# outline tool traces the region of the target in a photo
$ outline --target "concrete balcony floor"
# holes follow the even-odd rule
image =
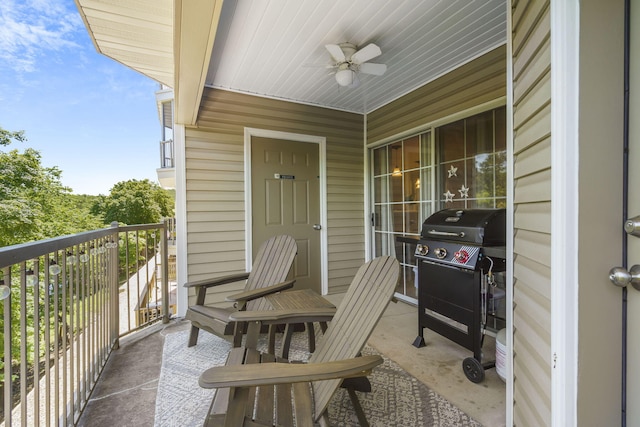
[[[475,384],[466,379],[461,367],[463,358],[471,356],[471,352],[428,330],[424,331],[426,347],[416,348],[411,345],[417,334],[417,308],[402,302],[390,304],[368,343],[404,368],[408,372],[485,426],[505,426],[505,385],[493,369],[486,370],[486,379],[480,384]],[[153,426],[157,384],[161,366],[164,338],[166,334],[189,328],[189,322],[182,319],[172,319],[168,325],[155,325],[121,340],[120,348],[112,353],[89,402],[77,426],[89,427],[104,426]],[[486,337],[484,349],[485,360],[492,360],[496,345],[491,337]],[[331,295],[326,298],[335,304],[339,303],[341,295]]]

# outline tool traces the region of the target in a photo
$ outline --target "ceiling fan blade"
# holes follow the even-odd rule
[[[372,63],[366,63],[360,64],[359,71],[363,73],[368,74],[379,76],[383,75],[386,71],[387,67],[386,64]]]
[[[329,51],[330,55],[336,63],[340,63],[345,61],[346,59],[344,53],[340,47],[341,46],[339,46],[335,44],[328,44],[324,47]]]
[[[354,53],[351,57],[351,61],[355,64],[359,65],[382,54],[381,48],[372,43]]]
[[[307,63],[300,66],[303,68],[321,68],[328,69],[337,68],[337,65],[333,64],[317,64]]]

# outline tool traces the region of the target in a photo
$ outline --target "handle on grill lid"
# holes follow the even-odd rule
[[[465,233],[461,231],[462,232],[449,232],[433,230],[434,229],[430,230],[427,230],[428,234],[433,235],[443,236],[458,237],[463,238],[465,235]]]

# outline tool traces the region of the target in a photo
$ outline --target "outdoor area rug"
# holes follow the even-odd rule
[[[165,339],[162,366],[157,390],[155,421],[155,427],[202,426],[215,390],[202,389],[198,384],[198,377],[207,368],[224,364],[231,346],[229,342],[209,333],[200,333],[198,344],[188,349],[187,344],[189,330],[168,334]],[[383,356],[384,363],[375,368],[369,378],[372,385],[372,393],[357,393],[371,426],[387,427],[392,426],[480,426],[480,424],[439,395],[407,373],[394,362]],[[331,426],[358,426],[357,418],[346,390],[338,389],[328,409]],[[291,346],[290,360],[306,360],[306,333],[296,333]],[[366,346],[362,354],[379,354],[375,349]]]

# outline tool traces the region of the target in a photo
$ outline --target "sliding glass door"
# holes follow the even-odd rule
[[[407,301],[417,303],[417,276],[415,268],[414,245],[398,241],[399,236],[419,237],[423,220],[438,210],[448,208],[483,208],[504,207],[506,203],[506,141],[505,108],[503,107],[427,130],[422,133],[371,149],[370,156],[372,176],[372,201],[373,255],[393,255],[402,263],[402,276],[396,291],[396,296]]]

